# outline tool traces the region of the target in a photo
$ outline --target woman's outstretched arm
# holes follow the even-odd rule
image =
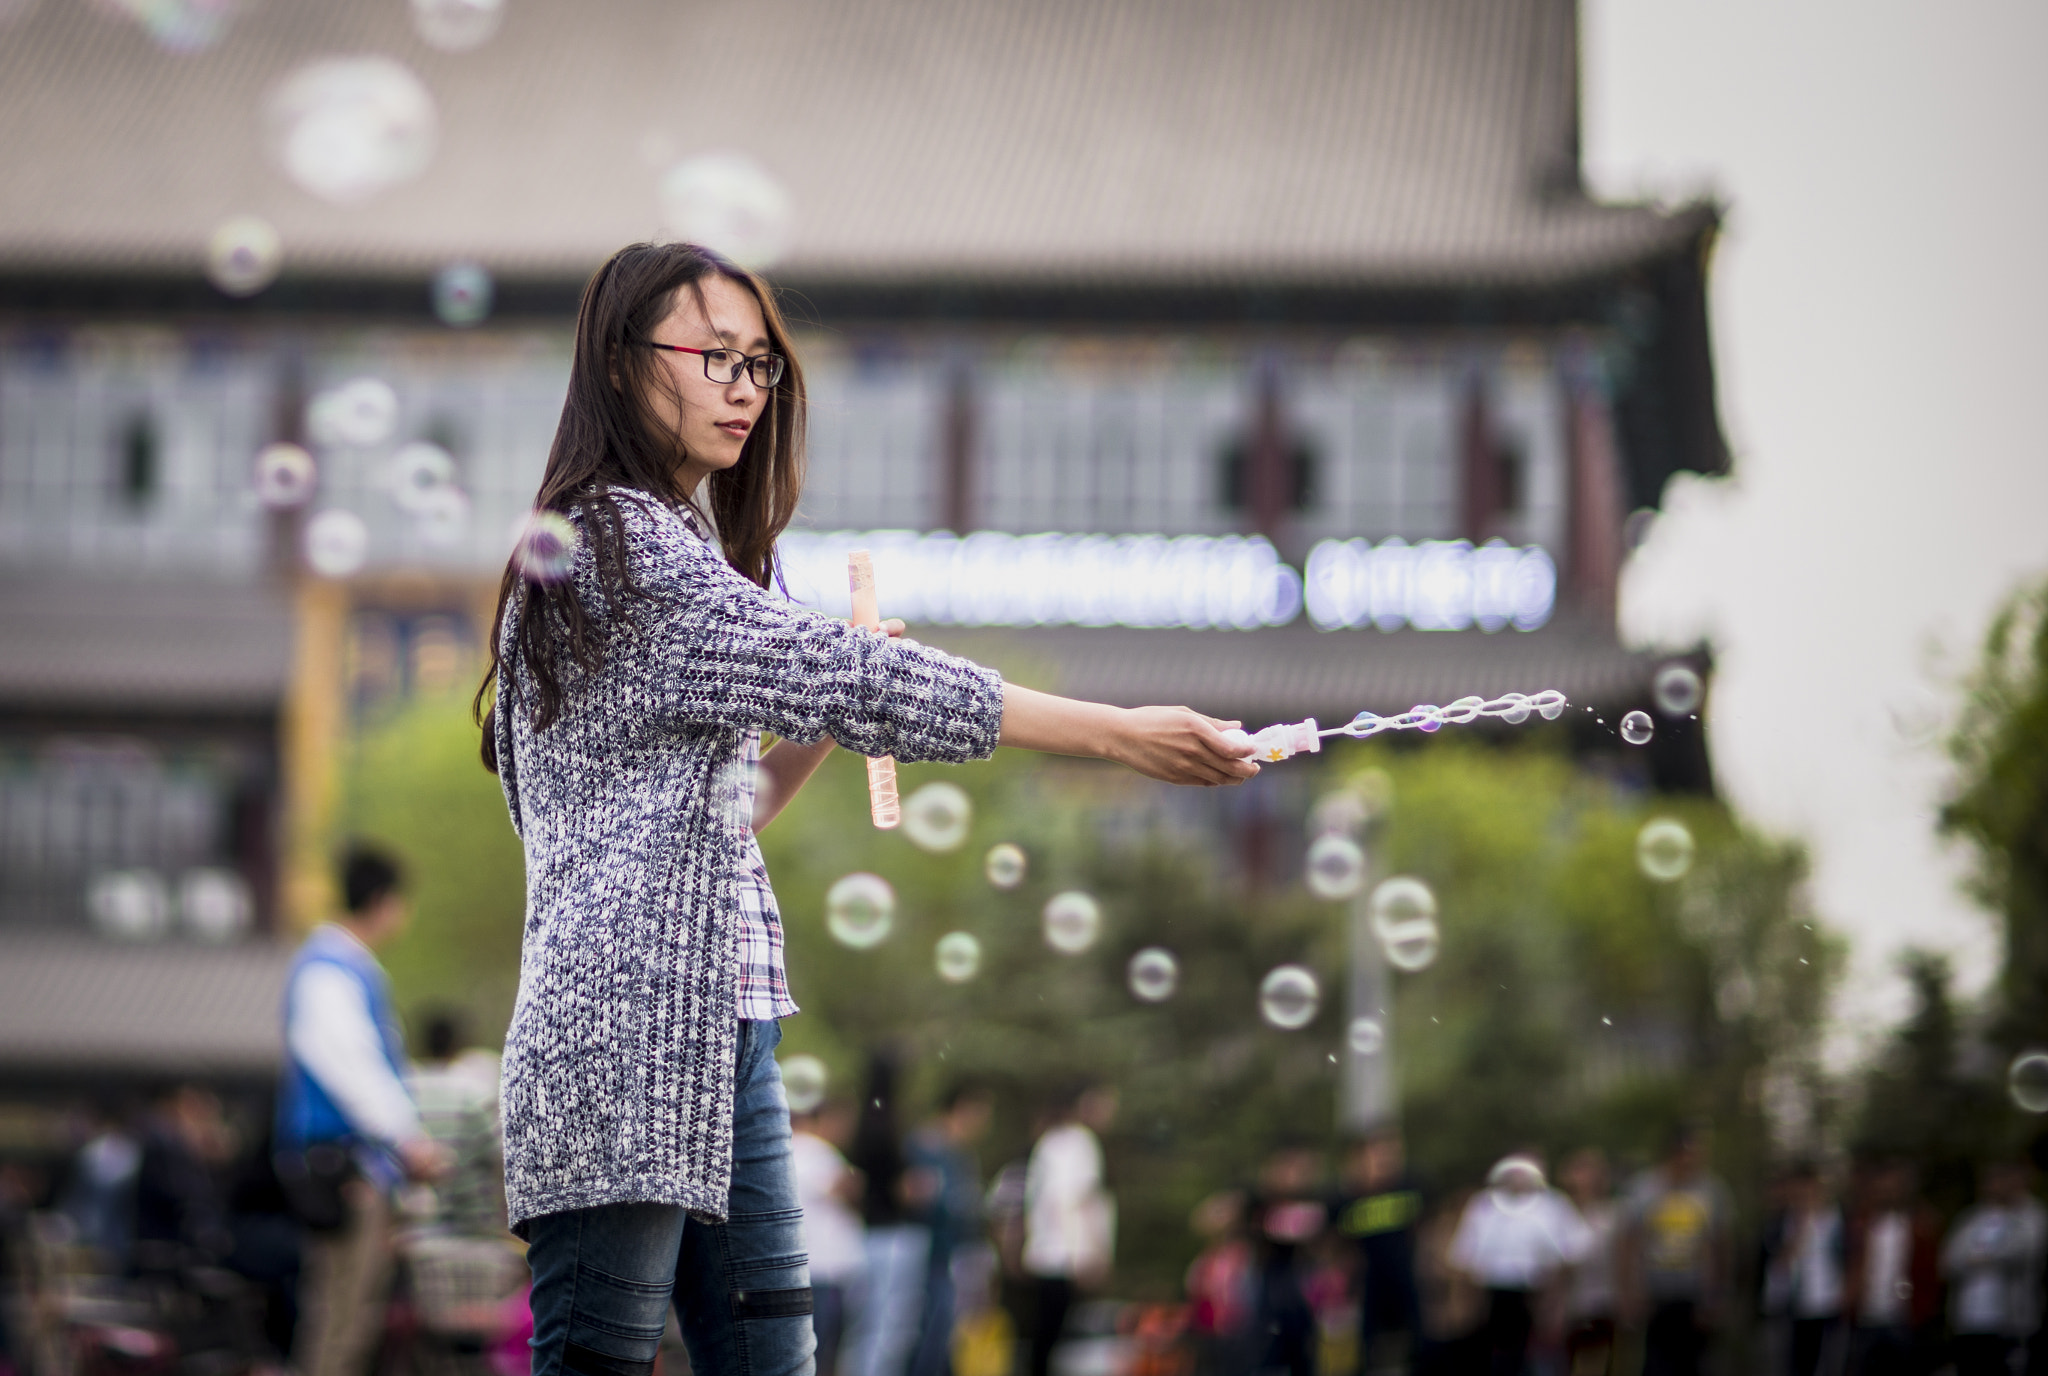
[[[1240,724],[1234,721],[1221,721],[1182,707],[1121,708],[1060,697],[1007,683],[1003,684],[1003,713],[999,744],[1049,753],[1099,758],[1123,764],[1148,777],[1174,784],[1203,785],[1236,784],[1260,772],[1249,743],[1232,744],[1221,733]]]

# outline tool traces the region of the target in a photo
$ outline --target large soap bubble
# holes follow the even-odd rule
[[[1396,876],[1381,882],[1374,890],[1369,905],[1370,919],[1376,935],[1384,942],[1401,932],[1421,924],[1434,925],[1438,910],[1434,894],[1425,882],[1412,876]]]
[[[303,534],[303,552],[308,565],[318,574],[331,578],[347,578],[361,569],[367,558],[370,532],[361,517],[345,509],[333,508],[320,512],[308,521]]]
[[[1305,867],[1305,881],[1313,894],[1327,900],[1350,899],[1362,890],[1367,876],[1367,862],[1362,848],[1348,836],[1332,833],[1317,837],[1308,850]]]
[[[2048,1113],[2048,1054],[2040,1051],[2028,1051],[2016,1057],[2010,1065],[2008,1075],[2008,1091],[2015,1105],[2027,1113]]]
[[[1142,1001],[1152,1003],[1163,1002],[1171,997],[1177,988],[1179,972],[1178,961],[1170,951],[1160,947],[1147,947],[1134,954],[1127,966],[1127,982],[1131,993]]]
[[[820,1058],[807,1054],[794,1054],[781,1060],[779,1067],[789,1111],[793,1113],[808,1113],[818,1108],[825,1099],[829,1082],[828,1068]]]
[[[1669,717],[1683,717],[1697,711],[1703,697],[1703,683],[1696,671],[1683,662],[1673,662],[1660,667],[1653,680],[1653,696],[1660,712]]]
[[[1385,1030],[1379,1019],[1369,1016],[1360,1016],[1352,1020],[1347,1029],[1347,1044],[1352,1052],[1363,1057],[1371,1057],[1379,1054],[1385,1044]]]
[[[575,526],[566,516],[551,510],[537,510],[523,522],[516,539],[513,560],[525,578],[535,583],[555,583],[567,579],[573,571],[578,544],[578,534]]]
[[[410,0],[414,25],[422,40],[435,48],[449,52],[463,52],[479,46],[495,35],[503,19],[505,0]]]
[[[981,943],[972,934],[956,931],[941,936],[935,947],[935,966],[940,977],[950,983],[964,983],[974,978],[980,968],[982,957]]]
[[[1629,744],[1638,746],[1646,744],[1654,737],[1654,723],[1648,713],[1638,710],[1632,710],[1624,715],[1619,726],[1619,733],[1623,741]]]
[[[1658,882],[1672,882],[1682,877],[1692,866],[1696,848],[1693,836],[1683,823],[1671,818],[1656,818],[1645,824],[1638,835],[1636,850],[1637,863],[1646,876]]]
[[[774,265],[789,248],[792,214],[790,200],[782,185],[754,160],[740,153],[719,153],[690,158],[673,166],[660,181],[659,198],[664,225],[676,238],[708,247],[746,267],[759,269]]]
[[[1082,953],[1094,944],[1101,932],[1102,918],[1100,906],[1091,895],[1080,891],[1066,891],[1054,895],[1046,904],[1042,912],[1042,930],[1045,941],[1054,951],[1070,955]]]
[[[253,470],[253,483],[258,499],[266,509],[281,511],[299,508],[312,498],[317,486],[318,469],[313,456],[301,446],[289,443],[273,443],[258,453]]]
[[[307,432],[315,443],[325,446],[370,447],[388,440],[398,420],[399,402],[395,390],[387,383],[373,377],[359,377],[317,394],[307,405]]]
[[[387,57],[370,56],[320,58],[298,68],[272,89],[267,108],[269,142],[274,155],[293,180],[310,193],[337,204],[355,204],[422,174],[431,161],[438,141],[438,115],[430,91],[407,67]]]
[[[952,851],[965,842],[971,826],[972,804],[966,792],[951,782],[937,781],[918,787],[903,803],[903,824],[905,836],[927,852],[940,853]]]
[[[1388,963],[1404,973],[1415,973],[1427,968],[1434,963],[1440,951],[1440,935],[1434,921],[1409,926],[1381,939],[1382,950]]]
[[[1003,841],[991,847],[984,859],[984,872],[989,884],[1000,890],[1014,889],[1025,879],[1027,871],[1027,856],[1020,846]]]
[[[242,298],[256,294],[272,283],[280,273],[283,261],[283,245],[279,234],[268,221],[253,215],[235,216],[222,223],[208,239],[206,268],[209,280],[226,295]]]
[[[827,927],[833,938],[851,949],[868,949],[886,939],[892,929],[897,897],[887,881],[872,873],[856,872],[845,876],[834,883],[827,894]]]
[[[395,504],[408,514],[419,515],[428,509],[439,493],[453,486],[458,474],[453,456],[440,446],[427,441],[414,441],[401,447],[389,461],[385,475],[386,485]]]
[[[1313,1021],[1320,1007],[1320,987],[1313,973],[1299,965],[1287,964],[1274,968],[1262,980],[1259,991],[1260,1012],[1265,1022],[1282,1030],[1298,1030]]]
[[[160,938],[168,931],[171,915],[170,896],[160,876],[144,867],[106,872],[94,877],[87,890],[87,908],[94,926],[105,935],[119,940],[140,941]]]

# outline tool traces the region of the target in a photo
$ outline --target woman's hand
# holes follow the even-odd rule
[[[1206,785],[1234,784],[1256,775],[1260,767],[1249,758],[1254,747],[1225,740],[1222,733],[1238,723],[1221,721],[1182,707],[1120,708],[1068,699],[1005,683],[1001,745],[1052,753],[1100,758],[1120,763],[1154,779],[1177,784]]]
[[[1183,707],[1154,706],[1125,710],[1117,749],[1109,757],[1149,777],[1172,784],[1213,786],[1239,783],[1258,774],[1260,767],[1252,758],[1252,744],[1225,740],[1223,732],[1240,727],[1241,723],[1216,719]]]

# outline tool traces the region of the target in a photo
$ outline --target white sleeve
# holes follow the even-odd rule
[[[289,1053],[333,1100],[358,1134],[391,1144],[423,1136],[420,1120],[412,1098],[386,1060],[382,1040],[360,982],[345,971],[330,964],[314,963],[299,971],[286,1036]]]
[[[1480,1213],[1485,1206],[1485,1196],[1483,1192],[1469,1201],[1461,1216],[1448,1250],[1448,1259],[1454,1267],[1468,1274],[1476,1274],[1484,1247],[1482,1236],[1486,1225]]]

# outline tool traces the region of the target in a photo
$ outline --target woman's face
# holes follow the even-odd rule
[[[749,435],[767,406],[768,390],[758,387],[745,369],[729,384],[707,379],[702,356],[659,349],[656,353],[671,385],[653,387],[646,402],[657,424],[680,438],[683,454],[676,478],[684,495],[692,495],[706,476],[737,465]],[[677,292],[671,313],[654,327],[650,337],[657,343],[700,349],[733,349],[751,357],[773,350],[759,303],[746,287],[714,272],[699,281],[695,292],[687,287]]]

